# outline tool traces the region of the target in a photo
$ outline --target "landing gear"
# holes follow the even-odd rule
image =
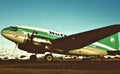
[[[45,56],[45,60],[49,62],[50,62],[54,59],[53,58],[52,54],[48,54],[46,55]]]
[[[45,60],[49,62],[53,61],[53,57],[52,54],[46,54],[45,56]],[[37,59],[36,55],[31,55],[30,58],[31,61],[36,61]]]
[[[30,58],[31,61],[36,61],[37,59],[36,55],[31,55]]]

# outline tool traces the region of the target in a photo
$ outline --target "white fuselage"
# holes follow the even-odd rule
[[[21,32],[14,31],[10,31],[9,29],[9,31],[5,29],[3,30],[1,31],[3,32],[1,32],[4,37],[16,43],[20,43],[18,44],[23,43],[23,45],[28,38],[29,40],[28,34],[30,33],[28,32],[27,32],[21,29]],[[107,52],[106,51],[93,48],[87,47],[83,47],[85,48],[77,49],[70,50],[69,49],[68,54],[78,55],[91,56],[103,55],[101,56],[107,55]],[[43,32],[47,34],[53,35],[50,37],[60,35],[62,36],[66,36],[64,34],[52,31],[52,33],[53,34],[49,34],[51,33],[51,31],[42,29],[35,28],[29,27],[17,26],[18,30],[20,28],[30,29],[32,31],[38,31]],[[32,40],[32,41],[34,45],[38,45],[39,47],[40,43],[44,43],[47,44],[52,45],[50,41],[50,39],[37,35],[40,37],[34,37]],[[64,51],[60,49],[53,49],[58,53],[64,53]],[[46,48],[47,50],[47,47]]]

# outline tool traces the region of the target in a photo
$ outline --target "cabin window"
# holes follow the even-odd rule
[[[48,32],[53,35],[54,35],[54,32],[50,32],[52,31]]]
[[[64,35],[65,38],[67,35]]]
[[[55,33],[55,35],[59,36],[59,34]]]
[[[36,31],[33,32],[36,34],[38,34],[38,32]]]
[[[63,34],[60,35],[63,36]]]

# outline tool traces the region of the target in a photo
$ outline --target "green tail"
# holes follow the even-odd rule
[[[92,47],[103,50],[110,51],[119,51],[119,40],[118,33],[117,33],[115,34],[114,34],[103,39],[90,45],[90,47]]]

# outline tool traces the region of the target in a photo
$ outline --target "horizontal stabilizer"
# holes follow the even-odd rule
[[[81,33],[71,35],[57,39],[51,41],[53,45],[54,48],[61,49],[65,51],[71,50],[74,49],[78,49],[88,45],[92,43],[102,39],[106,37],[116,33],[120,31],[120,24],[115,24],[117,25],[113,25],[105,27],[92,30]]]

